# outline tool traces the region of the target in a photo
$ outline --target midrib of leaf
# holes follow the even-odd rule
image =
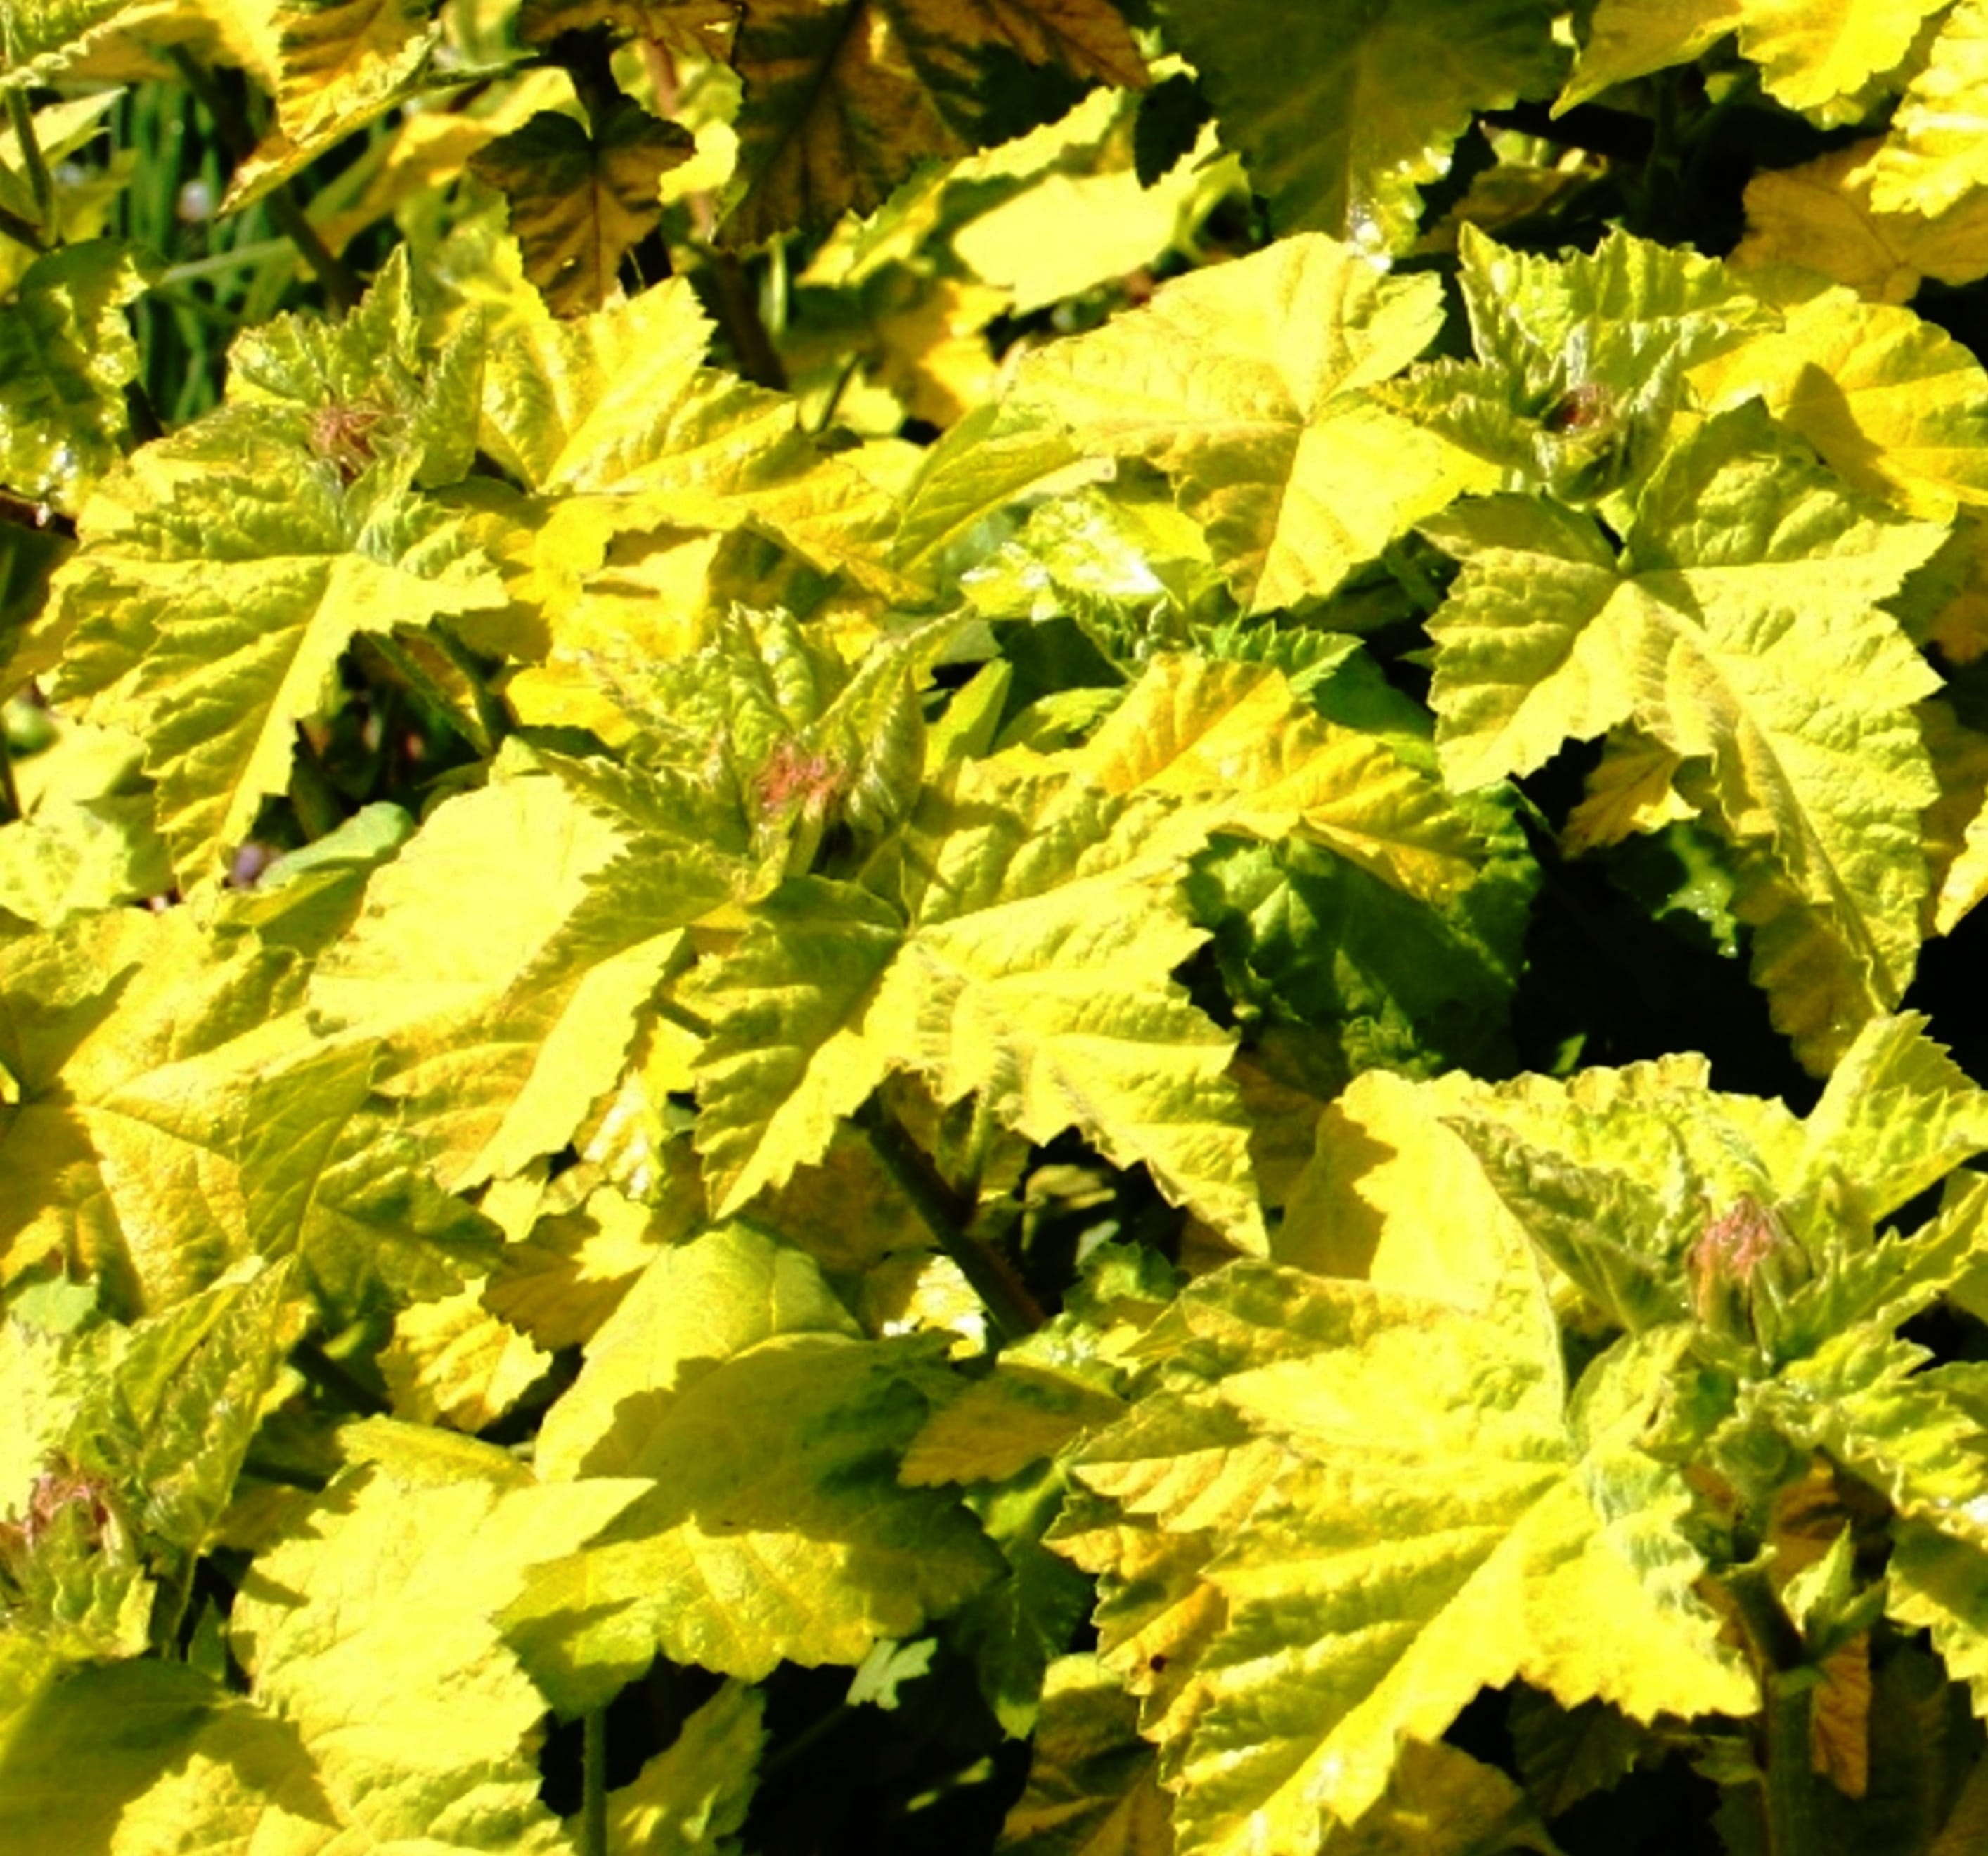
[[[833,89],[833,76],[848,53],[857,18],[869,11],[873,0],[850,0],[844,12],[842,29],[830,55],[819,60],[813,78],[806,86],[804,108],[788,113],[786,123],[763,159],[758,162],[752,184],[756,186],[759,175],[771,171],[796,141],[803,140],[805,127],[812,122],[823,96]],[[893,25],[889,28],[901,46],[902,39]],[[747,29],[742,21],[739,30]]]

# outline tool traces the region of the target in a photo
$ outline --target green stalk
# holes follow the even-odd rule
[[[580,1844],[583,1856],[607,1856],[605,1709],[589,1709],[583,1718],[583,1790]]]
[[[1816,1677],[1799,1632],[1780,1602],[1762,1562],[1729,1572],[1725,1583],[1738,1611],[1765,1699],[1760,1763],[1764,1777],[1764,1847],[1769,1856],[1821,1856],[1825,1844],[1815,1779],[1810,1762],[1810,1719]]]
[[[12,745],[3,719],[0,719],[0,810],[5,812],[0,823],[9,823],[23,817],[23,813],[13,766]]]
[[[993,1247],[972,1236],[966,1228],[973,1212],[939,1175],[928,1158],[881,1103],[874,1099],[854,1119],[864,1130],[885,1170],[930,1229],[942,1252],[955,1263],[982,1300],[994,1326],[1003,1340],[1013,1340],[1040,1328],[1047,1317],[1012,1266]]]
[[[7,105],[9,122],[18,143],[35,203],[36,215],[45,244],[51,245],[60,243],[52,181],[35,133],[32,113],[24,90],[15,87],[7,93]]]

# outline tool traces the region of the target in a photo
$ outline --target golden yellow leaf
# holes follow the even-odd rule
[[[1912,297],[1926,277],[1958,286],[1988,273],[1988,194],[1969,195],[1936,218],[1912,212],[1881,211],[1873,204],[1871,157],[1883,144],[1872,138],[1836,150],[1799,167],[1760,173],[1748,184],[1746,196],[1749,235],[1727,260],[1738,269],[1756,271],[1787,263],[1817,272],[1871,301],[1901,305]]]
[[[1631,729],[1611,732],[1601,761],[1587,776],[1586,796],[1572,810],[1562,835],[1562,848],[1568,857],[1616,843],[1634,833],[1657,830],[1667,823],[1696,816],[1696,810],[1675,791],[1672,779],[1682,761],[1670,748]]]

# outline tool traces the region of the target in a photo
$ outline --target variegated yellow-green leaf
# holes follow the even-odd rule
[[[1781,318],[1723,264],[1612,231],[1594,251],[1556,259],[1507,248],[1467,224],[1459,232],[1459,279],[1479,360],[1427,363],[1381,390],[1388,401],[1466,451],[1567,502],[1587,502],[1622,492],[1655,465],[1680,407],[1682,371],[1780,326]]]
[[[1871,162],[1871,198],[1880,211],[1938,216],[1963,201],[1988,177],[1980,132],[1988,120],[1988,7],[1980,0],[1958,0],[1942,20],[1922,68],[1915,73],[1895,114],[1885,144]]]
[[[1084,86],[1099,80],[1136,87],[1146,82],[1144,65],[1124,16],[1107,0],[1009,0],[998,8],[944,0],[749,0],[734,40],[732,58],[746,86],[740,121],[739,197],[724,227],[731,241],[752,245],[784,230],[823,227],[846,209],[863,212],[877,205],[921,158],[957,155],[1001,137],[981,88],[999,60],[1048,68]]]
[[[591,1105],[614,1086],[631,1053],[637,1018],[671,962],[687,960],[684,929],[731,897],[736,875],[720,858],[675,837],[651,837],[519,752],[500,759],[490,784],[445,806],[369,888],[366,909],[349,935],[326,952],[313,979],[312,1002],[321,1023],[390,1042],[376,1084],[401,1103],[400,1123],[449,1191],[509,1175],[568,1142]],[[519,856],[543,860],[560,881],[536,885],[528,904],[516,896]]]
[[[992,1577],[999,1560],[965,1512],[943,1495],[897,1489],[896,1462],[947,1382],[924,1343],[864,1341],[806,1255],[738,1225],[722,1227],[660,1257],[592,1342],[581,1379],[549,1412],[543,1441],[547,1472],[654,1478],[654,1489],[593,1548],[543,1566],[505,1619],[506,1631],[560,1707],[577,1709],[604,1699],[661,1649],[677,1660],[753,1678],[781,1659],[857,1663],[878,1637],[904,1637]]]
[[[1472,835],[1452,802],[1433,779],[1405,763],[1383,740],[1329,722],[1301,701],[1280,672],[1263,665],[1168,654],[1156,659],[1075,760],[1111,793],[1155,792],[1178,796],[1192,816],[1207,815],[1208,829],[1246,831],[1273,841],[1298,832],[1424,901],[1439,901],[1469,881],[1476,860]]]
[[[1324,7],[1297,13],[1270,0],[1169,0],[1163,11],[1214,103],[1225,137],[1243,154],[1256,190],[1267,198],[1280,232],[1317,229],[1357,246],[1371,258],[1401,250],[1411,239],[1420,208],[1418,188],[1448,171],[1452,147],[1478,111],[1551,93],[1561,59],[1548,30],[1550,8],[1537,0],[1386,0],[1350,13]]]
[[[0,59],[0,94],[45,83],[70,64],[90,54],[113,34],[160,23],[173,11],[172,0],[14,0],[7,10],[4,25],[4,59]]]
[[[1470,461],[1381,406],[1368,390],[1404,369],[1432,339],[1442,320],[1441,293],[1431,279],[1385,279],[1347,248],[1315,234],[1285,240],[1255,255],[1172,282],[1146,308],[1114,318],[1100,330],[1040,350],[1027,359],[1017,390],[1023,403],[1062,421],[1081,448],[1094,455],[1141,458],[1167,472],[1184,509],[1205,526],[1212,553],[1249,610],[1257,613],[1324,596],[1406,528],[1466,489],[1488,482]]]
[[[532,491],[598,498],[592,546],[604,550],[613,534],[672,526],[716,532],[752,526],[826,568],[842,566],[893,589],[904,585],[881,561],[891,500],[844,461],[823,455],[800,426],[795,401],[702,367],[709,326],[688,283],[673,279],[627,301],[568,322],[548,321],[512,331],[493,355],[485,376],[483,444]]]
[[[234,1147],[246,1100],[259,1068],[295,1046],[304,1029],[290,1013],[298,989],[287,958],[252,948],[232,952],[211,945],[185,914],[117,911],[82,918],[53,932],[15,938],[0,949],[0,1057],[10,1083],[0,1114],[0,1280],[9,1280],[52,1258],[102,1280],[106,1306],[129,1311],[167,1305],[215,1279],[250,1248]]]
[[[236,170],[222,204],[225,211],[240,211],[262,198],[322,154],[417,93],[443,35],[422,0],[276,0],[264,31],[274,39],[277,124]]]
[[[1588,26],[1580,63],[1557,106],[1568,108],[1618,83],[1696,58],[1719,38],[1737,30],[1741,52],[1761,67],[1761,86],[1779,102],[1830,123],[1854,120],[1865,112],[1871,86],[1905,62],[1923,22],[1939,9],[1945,0],[1601,0]]]
[[[493,1263],[499,1237],[491,1222],[434,1185],[420,1146],[401,1127],[391,1106],[375,1098],[372,1087],[381,1054],[373,1043],[357,1040],[311,1044],[263,1065],[245,1096],[239,1164],[248,1239],[263,1255],[298,1256],[305,1280],[324,1307],[347,1318],[395,1302],[444,1296]]]
[[[1158,1783],[1156,1756],[1138,1734],[1137,1704],[1124,1692],[1115,1675],[1092,1654],[1061,1657],[1050,1665],[1043,1683],[1042,1717],[1035,1737],[1027,1788],[1009,1812],[997,1848],[1006,1856],[1173,1856],[1170,1801]]]
[[[481,150],[470,161],[472,171],[507,197],[512,229],[522,251],[526,274],[556,314],[569,317],[599,309],[616,290],[621,259],[657,225],[662,211],[657,186],[661,174],[693,152],[693,139],[680,125],[658,120],[631,100],[622,97],[593,134],[573,116],[546,110]]]
[[[397,478],[411,463],[335,450],[323,456],[294,439],[296,421],[272,407],[226,407],[144,451],[86,521],[82,545],[64,568],[51,620],[49,651],[60,650],[56,688],[91,696],[90,713],[106,721],[127,716],[147,744],[146,769],[159,781],[159,821],[184,883],[211,879],[249,830],[265,796],[284,791],[290,777],[296,727],[326,701],[340,658],[358,634],[503,603],[505,592],[476,529],[463,518],[404,489]]]
[[[1439,744],[1451,778],[1470,785],[1539,766],[1566,738],[1590,738],[1629,721],[1705,773],[1682,786],[1686,800],[1713,812],[1736,842],[1756,850],[1861,975],[1880,1009],[1896,1003],[1912,972],[1927,879],[1918,850],[1918,814],[1939,796],[1911,708],[1936,681],[1894,621],[1873,605],[1929,554],[1939,532],[1862,503],[1773,438],[1757,407],[1712,421],[1651,480],[1621,560],[1591,520],[1545,501],[1499,497],[1456,509],[1429,530],[1467,561],[1449,602],[1434,620]],[[1868,1010],[1804,1014],[1802,985],[1785,989],[1783,1020],[1814,1061],[1832,1058]],[[1835,771],[1846,754],[1858,766],[1854,789]]]
[[[762,1726],[764,1691],[732,1681],[691,1715],[675,1741],[647,1761],[634,1780],[610,1793],[607,1801],[607,1856],[737,1856],[738,1838],[755,1790],[756,1768],[767,1736]]]
[[[138,374],[138,354],[126,322],[125,309],[147,288],[154,266],[127,245],[99,239],[49,252],[27,267],[0,322],[0,484],[23,499],[73,514],[90,489],[120,460],[127,427],[123,389]]]
[[[1668,0],[1662,5],[1648,5],[1646,0],[1598,0],[1589,19],[1574,70],[1554,105],[1556,113],[1565,110],[1620,83],[1693,59],[1738,25],[1746,0]]]
[[[1988,372],[1962,344],[1907,308],[1858,300],[1845,288],[1816,292],[1787,306],[1783,329],[1750,341],[1696,367],[1692,377],[1710,409],[1736,405],[1757,394],[1780,421],[1804,438],[1848,482],[1928,520],[1951,521],[1957,505],[1988,502]]]
[[[1196,1579],[1211,1606],[1207,1620],[1165,1665],[1182,1699],[1163,1714],[1149,1702],[1143,1730],[1158,1740],[1183,1852],[1310,1852],[1334,1821],[1352,1825],[1384,1795],[1407,1739],[1435,1740],[1478,1689],[1522,1677],[1570,1705],[1599,1695],[1638,1718],[1754,1706],[1753,1678],[1719,1640],[1717,1618],[1692,1590],[1701,1563],[1685,1526],[1692,1498],[1681,1476],[1644,1453],[1638,1440],[1668,1371],[1665,1348],[1618,1345],[1569,1388],[1543,1288],[1523,1253],[1509,1256],[1488,1311],[1243,1263],[1188,1290],[1147,1346],[1172,1361],[1169,1383],[1078,1455],[1078,1474],[1113,1511],[1166,1535],[1206,1541]],[[1070,1550],[1105,1577],[1105,1597],[1144,1577],[1143,1553],[1073,1520]],[[1240,1466],[1255,1456],[1246,1509],[1225,1516],[1203,1474],[1177,1472],[1205,1460]]]
[[[1174,887],[1178,858],[1205,840],[1207,827],[1155,793],[1115,797],[1080,773],[1057,773],[1026,755],[995,762],[958,763],[927,791],[908,826],[912,844],[888,898],[855,898],[825,885],[790,886],[756,921],[738,956],[700,973],[693,997],[715,1028],[699,1066],[700,1141],[715,1200],[727,1212],[826,1151],[835,1115],[848,1113],[893,1066],[921,1072],[943,1106],[978,1092],[996,1119],[1038,1142],[1073,1125],[1121,1165],[1144,1161],[1163,1192],[1252,1249],[1263,1242],[1240,1100],[1224,1074],[1232,1043],[1168,975],[1203,938],[1188,922]]]

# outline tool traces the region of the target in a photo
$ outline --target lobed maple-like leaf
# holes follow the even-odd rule
[[[1924,22],[1939,10],[1946,0],[1675,0],[1655,6],[1636,0],[1600,0],[1588,24],[1578,63],[1556,107],[1567,109],[1615,84],[1696,58],[1719,39],[1736,30],[1741,52],[1760,66],[1761,86],[1777,101],[1831,125],[1862,116],[1871,86],[1904,63]]]
[[[1895,304],[1909,302],[1926,277],[1953,284],[1966,283],[1988,271],[1988,201],[1967,199],[1936,217],[1878,208],[1873,199],[1872,157],[1883,144],[1868,139],[1794,167],[1767,171],[1756,175],[1746,188],[1747,235],[1728,260],[1736,269],[1763,269],[1778,264],[1797,265],[1853,289],[1867,300]]]
[[[1522,1677],[1570,1704],[1600,1695],[1638,1716],[1753,1706],[1751,1678],[1717,1641],[1717,1621],[1690,1589],[1701,1564],[1685,1530],[1689,1493],[1635,1442],[1663,1375],[1662,1354],[1623,1347],[1604,1357],[1570,1393],[1561,1376],[1557,1329],[1522,1256],[1510,1257],[1487,1311],[1251,1263],[1235,1264],[1188,1290],[1147,1344],[1175,1354],[1168,1390],[1151,1389],[1128,1419],[1078,1452],[1077,1472],[1127,1527],[1206,1541],[1195,1578],[1210,1608],[1200,1629],[1166,1652],[1170,1704],[1148,1702],[1143,1731],[1160,1740],[1182,1851],[1310,1851],[1334,1818],[1352,1825],[1384,1794],[1404,1739],[1435,1739],[1478,1688]],[[1149,1577],[1129,1535],[1076,1516],[1059,1526],[1080,1563],[1104,1576],[1106,1595]],[[1111,1625],[1101,1648],[1121,1672],[1155,1647]],[[1240,1482],[1229,1512],[1208,1475],[1254,1458],[1263,1466]]]
[[[507,596],[476,521],[413,489],[412,480],[468,464],[459,438],[443,438],[438,426],[462,410],[460,370],[474,356],[459,347],[437,361],[432,380],[414,374],[404,261],[388,269],[341,340],[274,332],[243,344],[250,391],[140,453],[93,505],[33,649],[56,664],[56,690],[91,695],[90,712],[103,720],[130,718],[158,786],[158,820],[184,882],[210,880],[248,833],[265,798],[289,785],[296,726],[324,705],[341,656],[363,631],[423,627],[438,617],[504,605]]]
[[[1476,784],[1540,766],[1564,739],[1592,738],[1630,720],[1702,773],[1685,784],[1685,797],[1716,815],[1844,962],[1848,983],[1837,989],[1779,975],[1763,950],[1779,1021],[1811,1061],[1827,1062],[1870,1010],[1895,1006],[1912,971],[1927,875],[1918,850],[1918,815],[1938,796],[1911,708],[1936,681],[1892,620],[1875,606],[1930,553],[1939,532],[1854,499],[1773,436],[1758,407],[1742,407],[1714,419],[1666,459],[1643,492],[1620,557],[1589,518],[1543,500],[1501,496],[1457,508],[1428,528],[1467,564],[1430,628],[1438,650],[1432,699],[1445,770],[1459,783]],[[1836,771],[1839,755],[1853,758],[1859,772],[1853,788]],[[1816,701],[1819,678],[1835,698]]]
[[[878,1637],[903,1638],[961,1600],[997,1570],[997,1558],[970,1519],[947,1496],[896,1487],[895,1462],[947,1383],[921,1342],[864,1340],[806,1254],[737,1224],[722,1226],[659,1257],[590,1343],[582,1377],[548,1414],[543,1439],[546,1472],[653,1479],[620,1524],[584,1552],[546,1564],[502,1620],[509,1639],[563,1709],[597,1705],[661,1650],[676,1660],[756,1679],[781,1660],[858,1663]]]
[[[1978,0],[1958,0],[1941,21],[1922,67],[1915,73],[1895,113],[1885,144],[1870,162],[1871,202],[1880,210],[1937,215],[1963,201],[1988,175],[1981,154],[1980,127],[1988,118],[1988,8]]]
[[[469,161],[471,171],[507,197],[512,231],[519,242],[526,274],[556,314],[569,316],[598,310],[618,289],[617,272],[624,256],[654,228],[662,213],[658,186],[661,174],[694,152],[693,138],[679,125],[658,119],[626,97],[619,99],[593,133],[570,115],[546,110],[480,150]]]
[[[1060,420],[1083,450],[1097,455],[1139,458],[1166,472],[1182,508],[1205,529],[1212,553],[1249,613],[1321,597],[1414,522],[1483,479],[1466,458],[1383,407],[1370,390],[1405,367],[1432,340],[1442,319],[1441,292],[1432,278],[1384,279],[1349,248],[1318,235],[1300,235],[1229,265],[1192,273],[1164,286],[1147,307],[1114,317],[1100,330],[1036,350],[1025,361],[1016,392],[1021,405]]]
[[[1058,772],[1023,756],[955,765],[927,789],[908,823],[894,875],[881,875],[871,897],[845,900],[830,887],[789,891],[759,918],[736,958],[702,971],[691,996],[714,1026],[700,1063],[701,1148],[718,1205],[725,1212],[825,1152],[833,1122],[897,1067],[919,1071],[943,1107],[979,1091],[996,1120],[1039,1143],[1074,1125],[1121,1165],[1144,1161],[1163,1191],[1251,1247],[1263,1241],[1239,1098],[1224,1075],[1231,1043],[1168,975],[1202,938],[1188,923],[1171,881],[1181,849],[1197,847],[1207,828],[1156,793],[1116,798],[1080,773]],[[809,924],[810,904],[824,904],[840,935],[861,924],[860,952]]]
[[[1138,88],[1147,81],[1144,65],[1124,15],[1107,0],[1004,0],[995,6],[951,0],[747,0],[732,45],[732,62],[743,80],[738,198],[723,226],[725,238],[735,244],[755,245],[782,231],[822,228],[844,211],[868,211],[925,157],[955,156],[1003,137],[993,97],[1004,64],[1044,68],[1085,87],[1099,80]]]
[[[1550,8],[1534,0],[1382,0],[1357,7],[1317,7],[1298,12],[1265,0],[1169,0],[1162,10],[1215,106],[1226,139],[1240,150],[1282,233],[1320,230],[1374,257],[1398,252],[1411,242],[1421,205],[1418,188],[1448,172],[1452,147],[1477,112],[1551,92],[1561,61],[1549,30]]]
[[[299,1041],[296,979],[286,958],[252,946],[232,950],[212,945],[183,911],[159,917],[128,910],[87,916],[52,933],[17,938],[0,948],[0,1063],[9,1080],[8,1100],[0,1105],[0,1280],[11,1280],[52,1257],[102,1283],[107,1306],[131,1312],[167,1306],[214,1280],[250,1248],[235,1148],[244,1107],[260,1067]]]
[[[1801,435],[1848,482],[1925,519],[1949,522],[1959,504],[1977,505],[1988,499],[1988,468],[1980,461],[1988,429],[1980,403],[1988,394],[1988,373],[1962,344],[1903,306],[1857,301],[1845,289],[1819,292],[1788,305],[1781,330],[1761,335],[1692,370],[1692,381],[1709,411],[1738,405],[1757,395],[1782,424]]]
[[[710,325],[687,283],[672,279],[626,301],[569,321],[545,320],[515,330],[498,349],[485,374],[482,442],[532,492],[567,499],[564,520],[576,524],[597,565],[613,536],[664,526],[721,532],[749,526],[826,569],[844,568],[860,581],[889,591],[904,585],[881,561],[891,500],[846,461],[823,453],[801,426],[795,401],[702,367]],[[567,557],[576,546],[573,528],[555,532]]]

